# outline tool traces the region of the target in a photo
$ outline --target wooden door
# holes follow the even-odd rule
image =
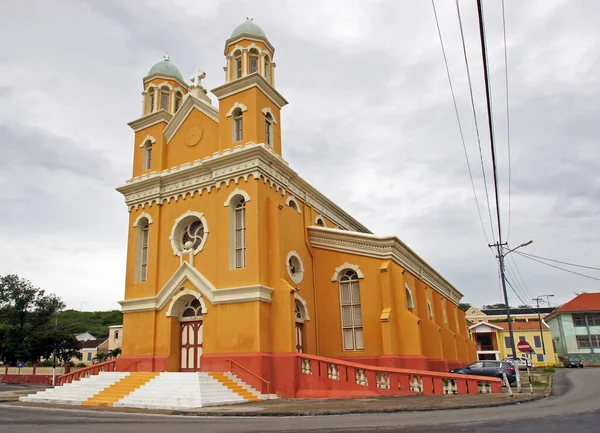
[[[297,321],[296,326],[296,349],[298,353],[303,353],[303,323],[298,323]]]
[[[180,371],[199,371],[200,367],[200,358],[202,354],[202,345],[203,341],[202,330],[202,321],[180,322],[181,330],[181,358]]]

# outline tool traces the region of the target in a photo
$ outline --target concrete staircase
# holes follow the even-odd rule
[[[21,398],[20,401],[27,402],[81,405],[86,406],[103,406],[157,409],[188,409],[214,405],[242,403],[276,397],[263,395],[230,373],[145,372],[126,373],[122,372],[102,372],[98,375],[86,378],[78,381]]]
[[[27,396],[20,397],[19,400],[23,402],[61,404],[82,405],[82,403],[103,390],[111,386],[122,379],[131,375],[127,372],[103,372],[98,375],[95,375],[57,387],[38,392]]]

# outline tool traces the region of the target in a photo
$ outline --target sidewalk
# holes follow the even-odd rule
[[[241,404],[215,406],[186,410],[157,410],[126,408],[88,407],[84,409],[91,410],[136,413],[149,413],[171,415],[204,416],[300,416],[331,415],[365,413],[379,413],[409,411],[426,411],[500,406],[527,402],[544,398],[549,394],[545,388],[534,388],[534,394],[530,394],[528,390],[510,397],[506,391],[500,394],[482,394],[466,395],[385,397],[352,399],[277,399]],[[78,406],[25,403],[18,402],[18,396],[38,391],[30,389],[25,391],[14,391],[9,395],[4,395],[11,392],[0,392],[0,401],[15,405],[45,407],[77,409],[82,409]]]

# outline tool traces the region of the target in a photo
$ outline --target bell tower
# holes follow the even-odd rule
[[[220,121],[219,146],[220,151],[250,142],[258,144],[263,143],[281,156],[281,127],[280,110],[288,102],[275,88],[275,76],[274,50],[265,33],[250,17],[245,22],[236,27],[230,37],[225,43],[224,54],[226,58],[225,75],[225,83],[211,91],[219,100]]]

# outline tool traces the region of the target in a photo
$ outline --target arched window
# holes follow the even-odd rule
[[[240,51],[236,51],[236,53],[234,53],[235,78],[241,78],[242,76],[242,58],[241,53]]]
[[[150,170],[152,165],[152,142],[149,140],[145,143],[144,148],[144,165],[143,163],[144,170]]]
[[[115,331],[114,336],[114,340],[118,340],[119,336],[119,331]]]
[[[199,300],[197,299],[192,300],[192,301],[187,303],[183,310],[182,314],[182,318],[190,318],[202,316],[203,311],[202,310],[202,306]]]
[[[160,109],[165,109],[163,110],[168,111],[169,107],[169,103],[170,91],[168,87],[164,86],[160,89]]]
[[[154,111],[155,103],[155,89],[151,86],[148,91],[147,100],[147,109],[146,111],[148,115]]]
[[[251,48],[249,52],[249,74],[255,73],[258,72],[259,62],[258,64],[259,59],[259,55],[258,51],[254,48]]]
[[[432,319],[433,319],[434,316],[432,306],[430,301],[428,299],[427,303],[428,313],[429,318]]]
[[[237,142],[243,140],[243,116],[241,108],[237,108],[232,112],[233,126],[233,142]]]
[[[179,91],[175,93],[174,108],[174,113],[176,113],[179,109],[181,105],[182,99],[182,95]]]
[[[270,69],[271,69],[269,57],[267,56],[265,56],[264,63],[264,76],[269,83],[270,83],[271,77],[271,73]]]
[[[293,197],[289,197],[287,200],[287,203],[290,208],[300,213],[298,205],[296,201]]]
[[[324,220],[320,215],[318,216],[317,216],[315,221],[316,225],[322,227],[326,227],[326,225]]]
[[[448,324],[448,320],[446,308],[446,303],[444,298],[442,301],[442,310],[444,322],[446,324]]]
[[[407,284],[405,287],[406,300],[407,302],[407,307],[408,309],[412,309],[416,307],[415,306],[413,298],[412,293]]]
[[[233,255],[233,267],[238,268],[244,268],[246,265],[246,203],[244,197],[240,196],[236,196],[236,198],[230,202],[232,225],[232,231],[231,248]]]
[[[272,128],[273,118],[271,114],[267,113],[265,117],[265,141],[267,145],[272,146],[273,146],[272,137]]]
[[[363,350],[364,346],[361,305],[360,290],[359,282],[357,273],[354,270],[348,269],[341,274],[339,282],[343,340],[344,350]]]
[[[137,222],[137,237],[136,272],[136,282],[143,282],[147,281],[148,254],[149,228],[149,223],[148,219],[144,217]]]

